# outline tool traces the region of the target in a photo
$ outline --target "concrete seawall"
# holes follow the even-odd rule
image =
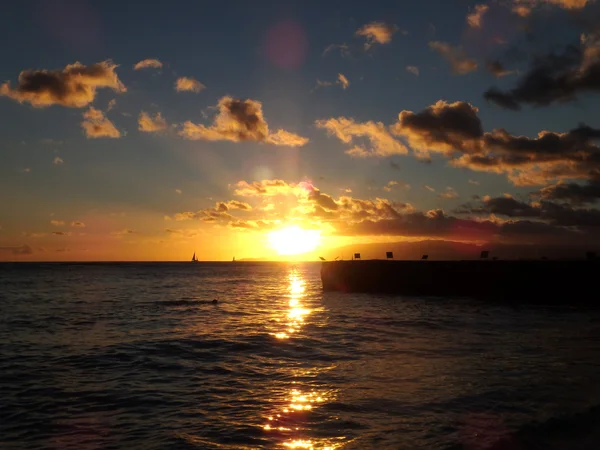
[[[445,296],[460,296],[494,298],[508,302],[559,303],[569,304],[573,303],[600,304],[600,263],[596,261],[462,261],[410,261],[356,260],[322,262],[321,276],[324,291],[387,293],[410,295]]]

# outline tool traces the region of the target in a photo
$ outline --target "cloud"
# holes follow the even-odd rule
[[[147,112],[142,111],[138,118],[138,129],[143,132],[157,132],[164,131],[168,126],[166,120],[162,116],[160,112],[157,112],[152,118]]]
[[[546,106],[559,102],[563,103],[575,100],[579,94],[591,91],[600,91],[600,40],[591,37],[583,40],[580,47],[568,46],[564,52],[560,54],[552,53],[537,59],[521,79],[517,82],[516,87],[507,91],[502,91],[494,87],[487,90],[484,94],[485,99],[503,108],[515,110],[519,110],[525,104],[536,106]]]
[[[340,73],[338,75],[338,80],[337,82],[341,85],[344,90],[348,88],[350,84],[349,80],[347,78],[344,74]]]
[[[117,66],[108,60],[88,66],[83,65],[78,62],[68,65],[62,70],[25,70],[20,73],[17,86],[13,88],[9,82],[0,85],[0,96],[6,96],[21,103],[28,102],[34,107],[44,108],[53,105],[60,105],[65,107],[82,108],[94,101],[98,88],[110,88],[117,92],[125,92],[126,88],[119,79],[115,71]]]
[[[333,84],[340,85],[344,90],[349,87],[350,83],[346,76],[341,73],[339,73],[336,81],[335,82],[329,81],[322,81],[318,79],[317,78],[317,83],[315,87],[313,88],[311,92],[312,92],[320,88],[329,87],[335,85]]]
[[[481,28],[482,22],[483,17],[489,9],[489,6],[484,4],[479,4],[475,6],[474,10],[467,15],[467,22],[470,27],[477,28]]]
[[[584,8],[588,4],[593,2],[596,0],[513,0],[514,3],[511,10],[522,17],[528,17],[534,8],[545,5],[553,5],[570,10],[576,10]]]
[[[0,246],[0,253],[3,253],[12,255],[16,256],[17,255],[26,255],[33,254],[33,250],[30,246],[25,244],[26,245],[16,246]]]
[[[296,183],[279,180],[263,180],[250,183],[242,180],[235,184],[236,193],[263,201],[263,205],[269,206],[242,212],[247,218],[238,217],[239,212],[229,206],[230,202],[217,202],[214,207],[194,212],[184,212],[176,215],[177,220],[197,219],[208,223],[240,230],[265,230],[290,220],[322,227],[332,234],[340,236],[382,236],[414,238],[443,239],[465,242],[489,243],[494,242],[537,244],[546,243],[569,245],[575,242],[600,242],[600,210],[578,209],[568,206],[545,201],[527,203],[508,196],[494,198],[486,196],[475,204],[462,205],[455,214],[469,214],[476,217],[464,218],[449,215],[441,209],[418,211],[408,203],[396,202],[383,198],[363,199],[347,196],[333,197],[307,181]],[[275,195],[291,196],[283,201],[273,201]],[[453,188],[447,188],[444,193],[454,199]],[[275,207],[287,203],[291,208]],[[269,214],[268,220],[258,215]]]
[[[227,202],[217,202],[216,210],[221,212],[225,211],[234,210],[241,210],[248,211],[252,209],[251,205],[247,203],[236,200],[231,200]]]
[[[134,70],[138,70],[148,68],[155,68],[160,69],[163,67],[163,63],[157,59],[145,59],[140,61],[134,65]]]
[[[515,72],[505,69],[504,66],[498,61],[490,61],[486,63],[486,69],[495,76],[499,78],[513,74]]]
[[[406,69],[409,72],[415,75],[415,76],[419,76],[420,75],[420,71],[418,67],[414,66],[407,66]]]
[[[63,221],[55,220],[51,220],[50,223],[54,226],[61,226],[65,225],[65,222]]]
[[[483,136],[483,131],[481,121],[477,115],[478,109],[469,103],[463,102],[448,103],[441,100],[419,113],[404,110],[400,112],[398,122],[390,126],[392,133],[406,138],[413,149],[422,157],[428,157],[430,151],[450,154],[458,151],[469,152],[476,151],[479,145],[477,140]]]
[[[401,181],[397,181],[393,180],[394,181],[389,181],[386,186],[383,187],[383,191],[384,190],[388,192],[391,192],[395,186],[400,187],[398,188],[410,189],[410,184]]]
[[[588,179],[600,178],[600,148],[591,142],[600,139],[600,130],[583,125],[568,132],[560,133],[545,131],[540,132],[537,137],[515,136],[503,129],[497,129],[484,133],[476,107],[464,102],[447,103],[442,100],[420,112],[402,111],[399,116],[399,121],[391,126],[392,133],[406,138],[418,158],[429,158],[429,152],[437,152],[450,159],[450,165],[480,171],[500,174],[504,172],[512,183],[519,186],[542,184],[559,179]]]
[[[183,128],[179,133],[183,138],[191,140],[220,141],[224,140],[236,142],[247,141],[263,142],[275,145],[296,147],[306,145],[308,139],[281,129],[274,133],[270,133],[268,125],[263,116],[262,103],[252,99],[240,100],[225,96],[220,99],[217,105],[218,113],[212,125],[208,127],[188,121],[183,124]]]
[[[370,147],[358,144],[345,152],[352,156],[359,157],[377,156],[382,157],[397,154],[408,154],[407,148],[393,137],[383,123],[370,121],[362,123],[356,122],[351,118],[340,117],[323,120],[318,120],[314,123],[318,128],[325,129],[329,135],[337,137],[341,141],[346,144],[354,144],[358,137],[368,140]]]
[[[71,233],[69,232],[58,231],[54,231],[50,234],[57,236],[71,236]]]
[[[65,161],[61,158],[57,156],[56,156],[53,161],[53,164],[56,165],[62,165],[64,162]]]
[[[234,195],[245,197],[266,196],[285,195],[290,193],[296,188],[296,184],[289,184],[283,180],[273,179],[275,180],[267,180],[255,181],[251,183],[242,180],[233,185],[234,189]]]
[[[567,201],[574,204],[581,204],[596,203],[600,198],[600,178],[591,180],[584,184],[581,184],[572,182],[568,183],[563,181],[545,187],[540,190],[539,194],[543,199],[563,201]]]
[[[447,43],[439,41],[433,41],[429,43],[431,49],[437,52],[450,63],[454,74],[460,75],[464,75],[476,70],[477,70],[478,66],[477,62],[467,56],[464,50],[460,47],[453,47]]]
[[[340,56],[344,57],[348,57],[351,56],[351,52],[349,46],[345,43],[341,44],[331,44],[324,49],[322,56],[326,55],[330,52],[335,50],[339,50],[340,54]]]
[[[89,110],[83,113],[84,121],[80,124],[83,128],[87,138],[100,138],[104,137],[113,138],[118,138],[122,135],[120,132],[109,119],[105,116],[103,112],[90,106]]]
[[[136,231],[131,229],[125,228],[125,229],[114,231],[110,233],[111,235],[118,236],[123,236],[133,234],[137,233],[136,232]]]
[[[596,209],[574,208],[570,205],[560,204],[549,201],[545,201],[528,203],[515,199],[511,196],[507,194],[501,197],[491,197],[487,196],[483,198],[480,204],[474,206],[469,204],[464,205],[460,208],[463,213],[478,214],[491,214],[515,218],[534,218],[554,226],[567,227],[575,227],[575,229],[596,228],[600,227],[600,210]]]
[[[180,189],[175,189],[175,194],[176,192],[179,196],[180,195],[182,194],[182,190]]]
[[[192,77],[180,77],[176,80],[175,87],[176,92],[186,92],[186,91],[198,93],[207,87],[201,83],[197,80]]]
[[[444,192],[438,195],[442,199],[455,199],[459,197],[458,193],[451,187],[447,187],[445,192]]]
[[[372,22],[363,26],[356,31],[355,35],[365,37],[367,42],[364,44],[366,50],[370,49],[375,44],[387,44],[391,42],[393,34],[398,30],[397,26],[388,24],[381,22]]]
[[[428,185],[423,185],[423,188],[431,192],[435,192],[435,189],[431,187]]]
[[[333,82],[329,81],[322,81],[318,79],[317,78],[317,83],[315,87],[314,89],[313,87],[313,91],[324,87],[329,87],[333,85]]]
[[[309,142],[308,138],[303,137],[290,132],[288,132],[280,128],[277,132],[269,134],[265,142],[271,144],[279,146],[299,147],[303,146]]]
[[[116,99],[111,99],[108,103],[107,108],[107,112],[110,111],[116,107],[117,103]]]
[[[25,168],[21,171],[25,173],[30,173],[31,171],[31,169],[29,168]]]
[[[480,185],[480,182],[478,181],[473,180],[469,179],[468,182],[469,184],[474,185]]]
[[[84,223],[80,221],[74,221],[72,222],[71,223],[71,227],[81,228],[85,228],[86,227],[85,223]]]

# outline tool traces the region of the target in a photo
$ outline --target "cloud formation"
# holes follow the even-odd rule
[[[248,141],[261,142],[281,146],[300,147],[307,143],[308,139],[281,129],[274,133],[270,133],[268,125],[263,115],[261,102],[250,99],[241,100],[225,96],[220,99],[217,105],[218,113],[212,125],[208,127],[201,124],[195,124],[190,121],[186,121],[179,133],[183,138],[191,140],[219,141],[223,140],[237,142]]]
[[[482,22],[483,17],[489,9],[489,6],[484,4],[479,4],[475,6],[474,10],[467,15],[467,22],[470,27],[477,28],[481,28]]]
[[[53,105],[60,105],[65,107],[82,108],[94,101],[97,89],[102,88],[109,88],[117,92],[125,92],[126,88],[119,79],[115,71],[117,66],[109,60],[87,66],[82,65],[78,62],[68,65],[62,70],[25,70],[20,73],[17,86],[13,88],[9,81],[0,85],[0,96],[6,96],[21,103],[28,102],[34,107],[44,108]]]
[[[479,146],[478,139],[484,136],[481,121],[477,115],[478,109],[469,103],[463,102],[448,103],[441,100],[419,113],[404,110],[400,112],[398,122],[391,126],[391,132],[407,139],[410,145],[420,157],[427,158],[430,151],[449,154],[459,151],[470,153],[477,150]]]
[[[155,68],[159,69],[163,67],[163,63],[157,59],[149,58],[151,59],[145,59],[140,61],[134,65],[134,70],[138,70],[148,68]]]
[[[545,184],[553,180],[575,179],[588,180],[600,179],[600,148],[592,143],[596,140],[600,140],[600,130],[583,125],[568,132],[560,133],[545,131],[540,132],[537,137],[516,136],[503,129],[496,129],[484,133],[477,108],[465,102],[448,103],[444,101],[440,101],[421,112],[402,111],[399,116],[399,121],[390,127],[393,133],[406,139],[418,158],[426,159],[430,157],[430,152],[435,152],[449,158],[451,166],[467,168],[473,170],[507,175],[510,181],[519,186]]]
[[[554,103],[567,102],[577,99],[578,95],[585,92],[595,92],[600,91],[600,40],[592,36],[582,40],[580,47],[568,46],[565,51],[560,54],[553,53],[537,59],[532,65],[528,72],[517,82],[516,87],[507,91],[502,91],[494,87],[487,90],[484,94],[485,99],[503,108],[515,110],[519,110],[525,104],[538,107],[550,105]]]
[[[53,164],[56,165],[62,165],[64,162],[65,161],[61,158],[57,156],[53,159]]]
[[[348,88],[350,84],[349,80],[347,78],[344,74],[340,73],[338,75],[338,80],[337,82],[341,85],[344,90]]]
[[[479,67],[476,61],[468,57],[465,51],[460,47],[453,47],[447,43],[439,41],[433,41],[429,43],[431,49],[437,52],[450,63],[454,74],[460,75],[464,75],[476,70]]]
[[[157,112],[152,118],[147,112],[142,111],[138,118],[138,129],[143,132],[155,133],[166,130],[168,126],[166,120],[162,116],[160,112]]]
[[[207,87],[201,83],[197,80],[192,77],[180,77],[176,80],[175,87],[176,92],[191,92],[198,93]]]
[[[380,22],[372,22],[363,26],[356,31],[355,35],[365,37],[367,42],[364,45],[366,50],[370,49],[375,44],[387,44],[391,42],[393,34],[398,31],[397,26]]]
[[[314,123],[318,128],[325,129],[329,135],[337,137],[341,141],[346,144],[356,144],[345,152],[351,156],[360,157],[376,156],[381,157],[390,156],[396,154],[408,154],[408,149],[391,135],[388,129],[383,123],[370,121],[362,123],[356,122],[352,118],[341,117],[322,120],[318,120]],[[359,139],[365,139],[369,142],[369,146],[354,143]]]
[[[569,10],[578,10],[583,8],[588,4],[593,2],[596,0],[513,0],[512,11],[514,12],[522,17],[528,17],[534,8],[545,5],[554,5]]]
[[[84,120],[81,124],[88,139],[89,138],[101,138],[105,137],[110,138],[118,138],[122,135],[120,132],[109,119],[105,116],[103,112],[90,106],[89,110],[83,113]]]

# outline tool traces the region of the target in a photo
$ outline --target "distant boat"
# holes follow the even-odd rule
[[[198,262],[198,259],[196,258],[195,251],[191,260],[191,262]]]

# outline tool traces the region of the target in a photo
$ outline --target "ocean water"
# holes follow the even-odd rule
[[[322,293],[318,264],[250,263],[135,263],[127,264],[0,264],[0,449],[470,449],[600,449],[600,313],[566,308],[534,307],[508,307],[461,300]]]

